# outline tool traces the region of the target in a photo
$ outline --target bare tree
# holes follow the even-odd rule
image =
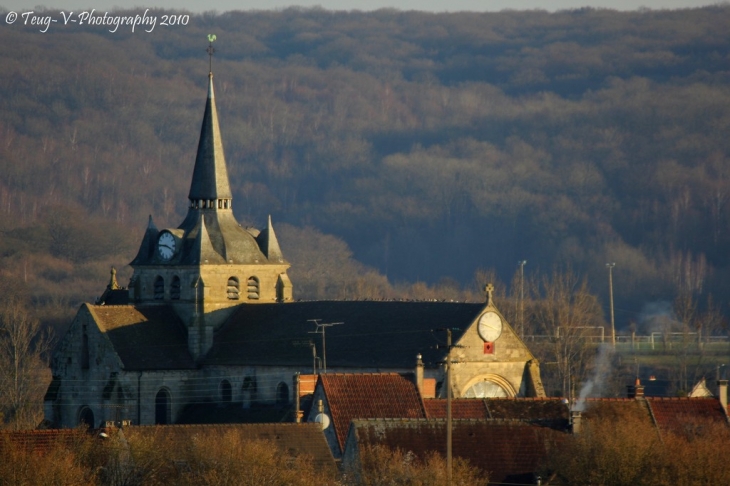
[[[542,362],[551,366],[546,367],[548,380],[550,369],[554,369],[556,382],[553,386],[560,386],[563,396],[568,396],[571,392],[571,383],[576,379],[584,379],[590,361],[595,354],[595,347],[591,342],[591,338],[598,335],[599,327],[604,324],[601,307],[596,296],[590,293],[586,279],[579,277],[569,268],[565,270],[554,269],[553,273],[531,281],[530,290],[535,299],[530,301],[530,319],[538,332],[547,337],[547,342],[541,346],[535,346],[535,350],[539,353]]]
[[[45,360],[51,344],[50,333],[42,331],[39,321],[29,313],[27,306],[27,298],[20,287],[7,278],[0,282],[0,292],[4,297],[0,307],[0,398],[0,407],[7,425],[16,429],[37,427],[42,415],[43,394],[48,385],[48,368]]]

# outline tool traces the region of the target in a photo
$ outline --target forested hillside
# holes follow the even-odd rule
[[[691,10],[624,12],[600,10],[433,14],[384,10],[369,13],[290,9],[279,11],[191,15],[188,26],[159,27],[150,33],[123,27],[113,34],[102,27],[51,25],[47,34],[22,23],[0,26],[0,267],[29,286],[45,318],[65,319],[79,302],[100,295],[112,264],[119,267],[123,286],[150,213],[159,227],[178,225],[184,215],[208,77],[207,33],[217,34],[213,64],[220,120],[238,220],[261,227],[271,213],[300,297],[371,297],[413,296],[474,297],[476,271],[494,268],[501,279],[509,282],[522,259],[528,276],[566,265],[585,276],[606,309],[608,292],[607,262],[613,262],[618,328],[638,319],[646,303],[671,299],[682,290],[704,302],[709,294],[726,310],[730,296],[730,103],[730,6]]]

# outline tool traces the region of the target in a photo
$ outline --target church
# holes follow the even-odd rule
[[[97,426],[111,421],[139,425],[176,423],[191,405],[240,404],[241,408],[270,407],[290,408],[299,397],[295,388],[298,374],[379,372],[414,373],[418,366],[421,377],[436,384],[433,396],[446,397],[445,364],[448,354],[452,361],[450,385],[453,397],[544,397],[538,362],[499,311],[487,286],[486,303],[375,301],[293,301],[294,288],[287,274],[288,265],[277,239],[270,216],[265,229],[243,228],[236,220],[220,132],[211,71],[201,131],[188,198],[188,214],[178,227],[158,229],[150,217],[136,257],[129,263],[134,272],[126,289],[119,286],[113,269],[107,290],[94,304],[83,303],[51,359],[53,379],[44,399],[45,420],[53,427]],[[452,347],[446,347],[446,328],[452,333]]]

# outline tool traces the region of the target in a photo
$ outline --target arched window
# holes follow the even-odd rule
[[[79,425],[86,425],[90,429],[94,427],[94,415],[92,410],[87,406],[85,405],[81,407],[79,412],[78,421]]]
[[[492,374],[473,380],[471,385],[467,384],[468,387],[462,396],[465,398],[489,398],[514,397],[515,393],[510,384],[504,378],[493,374]]]
[[[179,300],[181,295],[181,282],[179,277],[178,276],[174,276],[171,285],[171,299],[174,300]],[[163,292],[164,294],[164,290],[163,288]]]
[[[276,400],[277,405],[287,405],[289,402],[289,390],[287,384],[283,382],[280,382],[277,387]]]
[[[223,380],[220,384],[220,389],[221,401],[224,403],[230,403],[232,400],[232,388],[230,382],[227,380]]]
[[[238,277],[230,277],[228,280],[227,291],[227,295],[229,300],[239,300],[240,287]]]
[[[157,276],[154,282],[154,300],[164,300],[164,286],[165,286],[163,277]]]
[[[259,300],[259,279],[254,276],[248,278],[247,287],[248,299],[253,300]]]
[[[158,391],[155,400],[155,424],[164,425],[171,423],[171,401],[169,391],[163,388]]]

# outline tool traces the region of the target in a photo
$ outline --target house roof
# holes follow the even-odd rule
[[[721,424],[728,425],[728,418],[719,400],[712,398],[648,398],[647,402],[657,426],[662,433],[672,432],[678,434],[693,434],[702,433],[702,428],[710,425]]]
[[[452,418],[459,419],[503,419],[520,420],[539,425],[547,426],[561,430],[567,429],[569,420],[569,410],[566,404],[559,398],[531,398],[518,397],[514,398],[462,399],[452,399]],[[428,418],[446,418],[446,399],[425,399],[424,403]]]
[[[485,304],[426,302],[373,301],[314,301],[279,304],[242,305],[214,337],[214,344],[205,362],[216,365],[257,365],[311,366],[313,353],[309,342],[317,344],[317,356],[325,357],[329,369],[363,368],[408,370],[415,367],[416,355],[420,353],[427,367],[434,367],[445,358],[445,348],[435,349],[437,344],[445,344],[444,335],[432,329],[454,326],[460,330],[453,332],[453,340],[457,341],[483,309]],[[325,323],[340,322],[344,324],[326,328],[326,357],[322,349],[322,335],[311,334],[316,328],[311,319],[319,319]]]
[[[361,373],[356,374],[320,374],[318,386],[321,386],[326,398],[334,428],[341,451],[344,447],[351,421],[360,418],[425,418],[426,414],[418,390],[413,382],[396,373]]]
[[[466,398],[468,399],[452,399],[452,419],[486,419],[490,418],[486,406],[485,401],[480,399]],[[424,405],[428,419],[443,419],[447,417],[447,400],[443,399],[424,399]]]
[[[0,431],[0,457],[5,447],[10,447],[16,451],[22,450],[27,453],[45,454],[57,447],[68,447],[88,437],[88,434],[80,429],[47,429],[41,430]]]
[[[221,436],[228,433],[234,433],[244,440],[263,440],[272,442],[282,451],[290,457],[309,456],[317,470],[329,472],[334,475],[337,470],[334,459],[322,432],[320,423],[260,423],[258,424],[236,424],[214,425],[207,424],[152,426],[133,426],[124,429],[126,435],[136,434],[163,437],[165,441],[187,443],[193,440],[195,436],[202,435],[209,437]]]
[[[103,305],[99,306],[84,304],[101,331],[107,335],[126,370],[167,370],[195,368],[195,364],[189,352],[186,331],[178,316],[171,307],[166,305],[118,306]]]
[[[549,450],[555,445],[570,437],[565,433],[515,420],[454,420],[452,428],[452,452],[454,457],[467,459],[471,465],[480,469],[488,474],[490,483],[510,483],[533,484],[535,474],[546,461]],[[446,447],[446,424],[444,420],[354,420],[348,440],[348,449],[354,440],[360,445],[382,445],[390,448],[413,452],[418,458],[434,451],[443,455]]]

